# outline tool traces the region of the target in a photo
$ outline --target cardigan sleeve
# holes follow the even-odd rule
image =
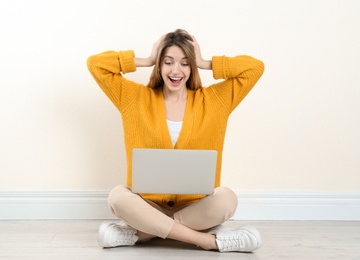
[[[212,61],[213,77],[216,79],[224,79],[224,81],[218,83],[210,86],[209,88],[214,90],[221,100],[223,105],[227,107],[229,113],[231,113],[250,91],[264,72],[264,66],[263,62],[252,57],[243,55],[243,56],[230,57],[222,56],[213,56]]]
[[[87,65],[90,72],[100,87],[111,101],[118,108],[121,113],[123,110],[136,94],[135,88],[138,84],[124,78],[122,74],[136,71],[136,66],[134,60],[134,53],[131,49],[127,51],[123,51],[117,52],[113,51],[109,51],[94,55],[89,57],[87,61]]]

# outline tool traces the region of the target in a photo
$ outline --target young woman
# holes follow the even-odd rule
[[[251,252],[261,247],[261,237],[256,228],[249,226],[229,230],[220,225],[233,216],[237,206],[237,198],[234,192],[228,188],[220,186],[222,152],[227,121],[230,114],[248,93],[262,75],[264,66],[262,62],[249,56],[228,57],[224,56],[215,56],[210,60],[203,59],[199,46],[194,37],[183,30],[179,29],[161,37],[153,46],[151,54],[148,58],[138,58],[132,50],[118,52],[110,51],[91,56],[88,60],[88,68],[101,88],[121,113],[123,123],[127,163],[127,185],[118,185],[109,194],[109,205],[119,220],[114,222],[106,221],[100,226],[98,241],[101,247],[129,246],[155,237],[168,238],[196,245],[207,250]],[[217,150],[218,154],[215,188],[214,194],[205,197],[200,195],[146,194],[135,194],[131,191],[132,183],[132,148],[189,149]],[[126,79],[123,75],[135,71],[140,67],[152,67],[153,71],[147,86]],[[208,87],[202,87],[198,69],[213,70],[214,78],[224,80]]]

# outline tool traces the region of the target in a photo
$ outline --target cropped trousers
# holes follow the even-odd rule
[[[232,217],[235,212],[238,203],[236,194],[231,189],[224,187],[219,187],[215,189],[214,193],[203,198],[198,201],[185,206],[169,209],[148,200],[143,199],[140,195],[133,193],[127,186],[119,185],[111,190],[108,198],[108,202],[112,212],[119,218],[126,222],[130,226],[139,231],[165,239],[168,235],[174,223],[177,222],[194,230],[202,231],[214,227],[223,223]]]

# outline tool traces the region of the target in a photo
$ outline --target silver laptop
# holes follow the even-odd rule
[[[132,192],[137,193],[168,194],[212,194],[214,191],[217,157],[217,151],[213,150],[191,150],[169,149],[157,149],[137,148],[133,149],[132,168]]]

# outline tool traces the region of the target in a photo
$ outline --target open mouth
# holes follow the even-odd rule
[[[183,78],[179,77],[169,77],[169,79],[172,83],[176,85],[180,84],[180,83]]]

